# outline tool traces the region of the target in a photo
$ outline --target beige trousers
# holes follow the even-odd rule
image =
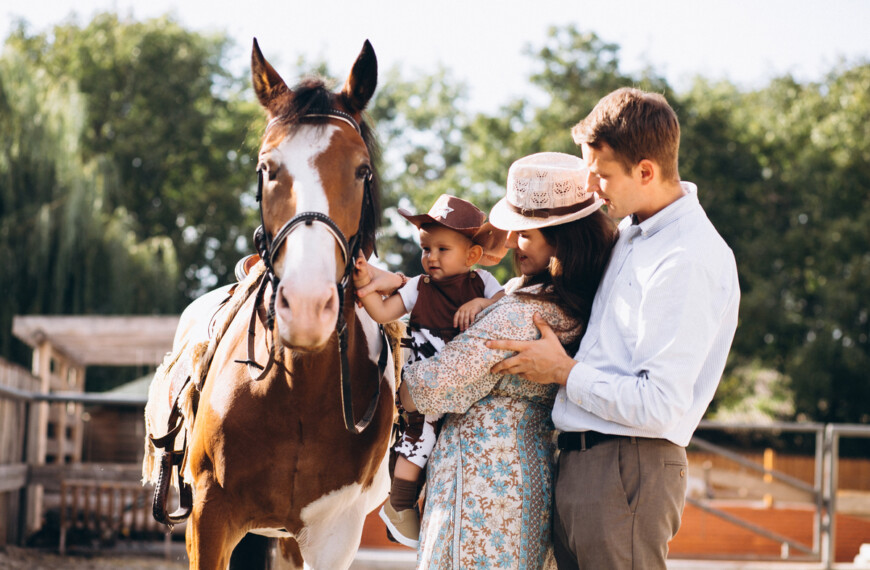
[[[555,490],[554,537],[555,553],[559,569],[608,570],[665,570],[669,542],[678,531],[685,499],[687,476],[687,461],[685,449],[666,440],[624,437],[604,441],[584,451],[561,451]]]

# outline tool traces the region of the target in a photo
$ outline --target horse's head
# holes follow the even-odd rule
[[[335,329],[342,301],[339,297],[342,281],[347,279],[354,255],[361,250],[367,257],[373,249],[379,211],[374,137],[361,115],[375,89],[377,80],[377,61],[371,45],[366,41],[342,89],[336,93],[330,92],[320,80],[310,79],[291,89],[265,59],[255,39],[252,54],[252,74],[255,91],[269,118],[259,153],[260,196],[264,242],[275,275],[279,280],[275,293],[275,332],[282,345],[299,350],[318,350],[326,344]]]

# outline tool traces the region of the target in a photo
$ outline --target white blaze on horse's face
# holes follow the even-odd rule
[[[344,269],[342,257],[335,238],[323,223],[311,223],[297,226],[284,242],[277,256],[276,273],[280,279],[275,304],[277,331],[281,342],[286,346],[298,349],[316,349],[324,346],[334,332],[339,306],[336,283]],[[299,127],[269,154],[292,179],[292,193],[295,200],[295,212],[320,212],[334,219],[336,213],[331,213],[324,181],[316,166],[318,157],[328,149],[334,136],[340,134],[340,127],[333,125],[305,125]]]

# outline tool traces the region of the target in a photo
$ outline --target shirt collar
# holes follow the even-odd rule
[[[679,219],[687,213],[700,206],[697,194],[697,187],[695,183],[682,181],[680,183],[685,195],[670,204],[649,218],[638,224],[636,216],[632,214],[632,220],[631,225],[637,226],[643,236],[651,236],[671,223]]]

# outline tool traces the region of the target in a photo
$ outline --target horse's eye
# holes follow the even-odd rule
[[[370,179],[372,175],[372,171],[369,165],[362,165],[357,168],[356,174],[357,180],[366,180]]]
[[[258,170],[266,173],[268,181],[272,181],[276,180],[278,172],[280,171],[281,165],[270,164],[269,162],[263,161],[258,166]]]

